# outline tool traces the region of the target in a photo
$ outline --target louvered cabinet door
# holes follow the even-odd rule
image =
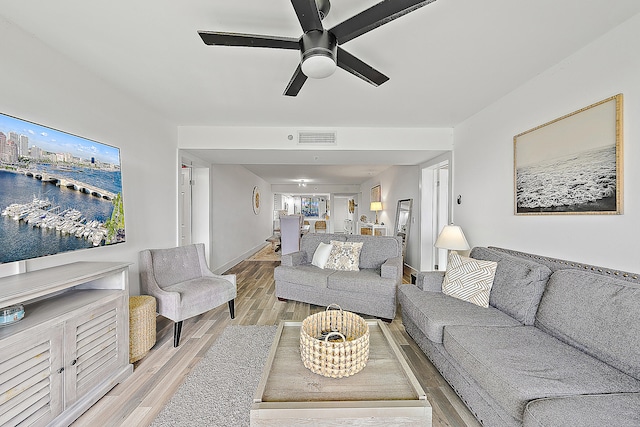
[[[65,366],[65,408],[69,407],[97,385],[101,383],[128,362],[128,348],[122,348],[127,341],[123,340],[124,334],[128,334],[128,326],[123,319],[124,301],[124,296],[110,298],[99,306],[77,316],[73,319],[68,321],[65,330]],[[128,310],[126,314],[128,320]]]
[[[63,324],[58,324],[51,327],[34,328],[14,335],[0,342],[0,426],[45,426],[63,411],[63,373],[59,371],[63,365],[62,345],[63,341]]]

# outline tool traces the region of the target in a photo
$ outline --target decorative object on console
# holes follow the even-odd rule
[[[379,224],[378,217],[378,211],[381,211],[382,209],[382,203],[378,201],[379,202],[371,202],[370,206],[370,210],[375,211],[376,216],[375,217],[375,223],[376,225]]]
[[[497,262],[480,260],[460,256],[455,252],[451,252],[449,256],[446,272],[442,284],[442,293],[477,305],[488,309],[490,293],[492,287],[497,266]]]
[[[356,374],[366,366],[369,356],[369,326],[363,318],[352,312],[344,311],[336,304],[330,304],[325,311],[308,316],[302,323],[300,330],[300,346],[301,358],[305,367],[315,373],[326,377],[335,378],[347,377]],[[339,309],[331,310],[332,305]],[[334,335],[338,340],[333,340]]]
[[[0,308],[0,326],[12,324],[23,319],[25,313],[23,304],[17,304],[8,307]]]
[[[434,245],[435,247],[454,251],[459,250],[468,250],[470,247],[460,226],[451,224],[445,226],[440,233]]]
[[[258,186],[254,186],[252,196],[252,205],[253,211],[255,215],[258,215],[260,210],[260,194]]]
[[[622,214],[623,190],[623,149],[622,145],[623,117],[622,109],[623,95],[619,94],[514,136],[514,165],[515,215],[550,214]]]

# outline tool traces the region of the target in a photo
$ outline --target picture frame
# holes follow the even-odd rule
[[[595,214],[623,214],[623,94],[618,94],[514,136],[514,215]]]
[[[370,201],[371,202],[381,202],[381,187],[382,186],[378,185],[371,188]]]

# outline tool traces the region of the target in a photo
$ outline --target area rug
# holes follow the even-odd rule
[[[210,427],[241,427],[250,425],[250,409],[276,330],[278,326],[243,326],[231,325],[226,328],[179,388],[151,425],[153,427],[205,426]]]
[[[256,253],[254,255],[247,259],[247,261],[281,261],[281,257],[280,252],[274,252],[271,244],[268,244],[263,248]]]

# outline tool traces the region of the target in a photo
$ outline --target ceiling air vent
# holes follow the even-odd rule
[[[337,145],[337,131],[329,132],[303,131],[298,131],[298,145]]]

